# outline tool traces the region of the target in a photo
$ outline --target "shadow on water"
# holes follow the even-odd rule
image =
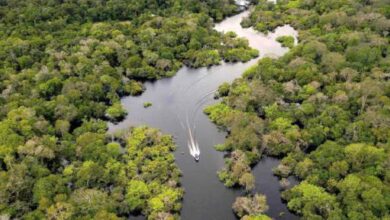
[[[144,125],[159,128],[165,133],[173,134],[178,148],[175,153],[176,161],[183,174],[181,182],[185,190],[181,218],[186,220],[211,219],[236,219],[231,209],[232,204],[237,196],[241,195],[243,191],[225,188],[217,177],[216,172],[224,166],[223,154],[215,150],[213,146],[224,142],[226,133],[219,130],[202,112],[204,107],[217,102],[213,97],[213,93],[223,82],[231,82],[235,79],[240,77],[244,70],[255,64],[263,56],[281,56],[289,50],[283,47],[275,40],[277,36],[286,35],[297,36],[297,32],[290,26],[279,27],[272,33],[265,35],[257,32],[252,29],[243,29],[240,25],[242,18],[248,15],[250,11],[246,11],[226,19],[215,26],[216,30],[224,32],[233,31],[240,37],[248,39],[250,46],[259,50],[261,56],[246,63],[221,63],[221,65],[204,68],[194,69],[186,67],[181,68],[175,76],[152,82],[145,82],[146,91],[140,96],[134,97],[130,96],[122,99],[122,104],[128,112],[128,116],[121,122],[115,125],[109,123],[109,132],[114,132],[121,129],[125,129],[131,126]],[[272,172],[273,163],[268,164],[267,160],[263,160],[256,167],[254,173],[256,177],[258,190],[267,195],[268,202],[271,208],[269,212],[270,216],[279,220],[279,211],[284,211],[287,216],[292,216],[280,200],[279,186],[276,177],[264,172]],[[200,160],[197,164],[187,150],[188,134],[181,124],[185,123],[186,115],[189,116],[201,153]],[[146,109],[142,106],[144,102],[152,102],[153,106]],[[134,217],[138,219],[142,217]]]

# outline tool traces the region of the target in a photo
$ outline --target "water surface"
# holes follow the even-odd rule
[[[228,189],[218,180],[216,172],[224,166],[223,153],[216,151],[213,146],[224,142],[226,133],[219,130],[203,113],[204,107],[218,101],[213,99],[215,89],[224,82],[230,82],[239,77],[249,67],[255,64],[263,56],[281,56],[289,50],[283,47],[275,40],[277,36],[286,35],[297,36],[297,32],[290,26],[279,27],[272,33],[264,35],[253,30],[241,28],[240,23],[243,17],[248,16],[249,10],[234,16],[230,17],[215,26],[215,29],[222,32],[233,31],[239,36],[248,39],[250,46],[260,51],[260,57],[245,63],[221,63],[221,65],[204,68],[193,69],[188,67],[182,67],[174,77],[162,79],[155,82],[145,82],[146,91],[140,96],[134,97],[129,96],[122,99],[122,104],[128,112],[128,116],[117,125],[109,124],[109,132],[114,132],[121,129],[125,129],[131,126],[144,125],[159,128],[165,133],[173,134],[178,147],[175,153],[176,161],[183,174],[181,181],[185,191],[181,218],[185,220],[216,219],[227,220],[236,218],[233,213],[231,207],[236,197],[243,194],[242,190]],[[256,178],[256,190],[267,195],[268,203],[271,207],[267,214],[276,219],[290,219],[294,217],[280,200],[278,180],[272,174],[271,168],[277,165],[278,160],[264,158],[256,167],[254,171]],[[197,164],[189,154],[187,146],[188,136],[185,127],[187,121],[194,130],[195,137],[200,147],[200,160]],[[152,102],[153,106],[146,109],[142,106],[144,102]],[[283,217],[279,217],[280,212],[286,213]]]

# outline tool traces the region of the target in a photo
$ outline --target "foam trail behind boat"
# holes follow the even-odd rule
[[[195,142],[195,154],[199,156],[200,154],[200,150],[199,146],[197,142]]]
[[[191,156],[193,156],[195,158],[199,157],[200,154],[200,150],[198,144],[194,138],[192,134],[191,128],[188,125],[188,131],[189,137],[188,146]]]

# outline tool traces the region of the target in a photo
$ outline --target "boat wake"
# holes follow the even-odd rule
[[[187,143],[190,154],[197,161],[199,161],[200,157],[200,150],[198,142],[197,143],[195,135],[196,127],[196,120],[198,113],[199,110],[211,95],[212,95],[218,90],[213,90],[209,92],[208,92],[199,99],[200,100],[195,103],[194,111],[193,109],[192,115],[193,119],[192,120],[192,127],[190,124],[188,116],[188,110],[186,113],[186,129],[188,133],[188,137],[189,139]]]
[[[192,132],[191,128],[188,123],[188,119],[187,122],[187,128],[189,139],[187,144],[189,149],[190,155],[197,161],[199,161],[200,157],[200,151],[199,146]]]
[[[191,110],[187,109],[189,108],[187,105],[187,107],[185,118],[185,125],[178,114],[176,116],[181,126],[187,133],[188,140],[187,141],[187,145],[190,155],[194,158],[196,162],[198,162],[200,158],[200,150],[199,145],[196,139],[196,121],[198,114],[199,116],[199,111],[207,101],[209,101],[210,96],[214,94],[217,90],[218,89],[214,89],[214,90],[207,92],[198,99]],[[200,83],[203,79],[205,79],[207,75],[205,75],[197,80],[196,82],[187,88],[184,92],[184,94],[187,94],[195,85],[196,84]],[[191,116],[191,121],[190,123],[189,116],[190,114]]]

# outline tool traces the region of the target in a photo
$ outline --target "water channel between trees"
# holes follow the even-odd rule
[[[297,32],[288,25],[278,28],[273,32],[266,35],[255,31],[251,28],[245,29],[240,26],[241,19],[249,15],[249,10],[228,18],[220,23],[216,24],[215,29],[222,32],[234,31],[238,36],[248,39],[250,46],[260,51],[260,56],[246,63],[222,63],[217,66],[195,69],[183,66],[173,77],[145,83],[145,92],[140,96],[131,96],[122,98],[122,104],[128,112],[128,116],[121,122],[117,124],[109,124],[109,133],[132,126],[145,125],[161,129],[165,133],[173,134],[178,148],[175,153],[176,161],[183,174],[181,182],[185,190],[181,218],[185,220],[214,219],[236,219],[232,211],[231,207],[236,197],[243,194],[243,190],[226,188],[218,179],[217,172],[224,166],[223,153],[214,150],[214,145],[224,143],[226,133],[219,130],[203,113],[203,108],[218,101],[213,99],[215,90],[224,82],[231,82],[235,79],[240,77],[245,70],[256,63],[260,59],[265,56],[278,57],[286,53],[288,49],[281,46],[276,40],[277,36],[289,35],[297,37]],[[273,176],[272,168],[278,165],[279,160],[267,157],[262,159],[253,171],[256,178],[256,191],[266,195],[270,208],[267,214],[275,219],[293,219],[298,218],[287,210],[286,205],[280,200],[280,189],[277,177]],[[183,127],[187,118],[200,149],[200,160],[197,164],[194,160],[187,149],[188,133]],[[153,106],[146,108],[142,105],[146,102],[152,102]],[[282,211],[285,215],[279,215]]]

